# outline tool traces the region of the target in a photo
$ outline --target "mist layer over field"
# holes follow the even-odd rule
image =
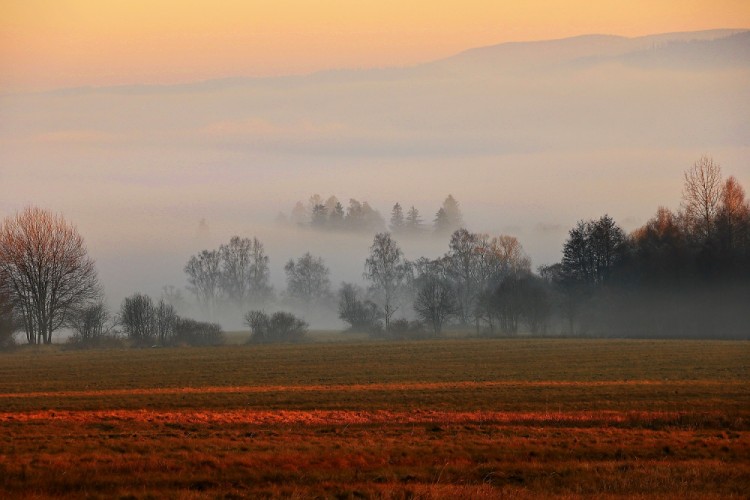
[[[85,88],[0,96],[0,217],[32,204],[63,213],[83,234],[98,267],[110,304],[116,307],[124,297],[138,290],[157,295],[163,285],[185,286],[183,268],[188,258],[204,248],[216,248],[234,235],[259,237],[270,257],[271,279],[277,289],[284,289],[283,263],[308,251],[325,259],[333,282],[360,281],[372,234],[322,233],[274,223],[275,217],[313,194],[366,200],[387,219],[393,203],[417,207],[428,224],[449,192],[459,201],[471,231],[516,235],[532,259],[532,267],[558,261],[567,232],[577,221],[608,213],[627,231],[642,225],[660,205],[679,206],[683,173],[701,153],[709,153],[746,187],[750,179],[750,32],[715,31],[629,39],[605,36],[495,46],[469,51],[444,60],[409,68],[329,72],[302,77],[224,80],[186,85]],[[401,241],[407,258],[438,256],[447,250],[448,238]],[[207,221],[209,232],[198,232],[200,219]]]

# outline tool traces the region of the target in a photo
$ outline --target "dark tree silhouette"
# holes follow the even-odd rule
[[[691,261],[690,250],[684,233],[675,214],[665,207],[660,207],[657,211],[656,215],[643,226],[632,233],[630,240],[632,259],[629,265],[631,278],[642,285],[661,289],[675,285],[681,286],[686,285],[693,265]]]
[[[148,295],[138,293],[126,298],[125,298],[121,306],[119,316],[119,322],[128,339],[137,345],[152,345],[156,340],[156,315],[154,305],[152,300]]]
[[[173,339],[173,343],[178,344],[186,344],[196,346],[214,346],[224,344],[224,336],[222,328],[219,324],[202,322],[187,318],[177,318],[175,326],[175,334]]]
[[[343,283],[338,293],[339,297],[338,312],[340,319],[350,325],[350,330],[371,333],[378,333],[382,328],[380,323],[381,315],[377,305],[373,302],[362,298],[363,293],[361,289],[355,285],[348,283]]]
[[[611,217],[604,215],[599,220],[580,221],[570,232],[563,249],[562,272],[564,280],[569,282],[590,285],[598,285],[606,282],[618,261],[622,259],[625,248],[625,235],[621,228],[615,224]]]
[[[73,312],[99,297],[100,293],[98,279],[93,260],[89,257],[82,238],[74,226],[69,224],[60,216],[38,208],[29,208],[5,219],[0,226],[0,295],[7,296],[20,319],[29,344],[51,343],[53,333],[66,324]]]
[[[177,329],[179,318],[173,306],[169,304],[162,299],[158,303],[154,309],[154,322],[155,336],[158,343],[163,346],[171,344],[174,340],[177,334]]]
[[[100,302],[85,306],[71,315],[68,325],[73,332],[72,340],[76,343],[95,345],[103,339],[111,334],[113,328],[110,315],[104,303]]]
[[[124,299],[121,306],[118,320],[123,331],[129,340],[136,346],[145,346],[157,344],[161,346],[167,346],[183,344],[204,346],[222,344],[224,340],[222,327],[218,324],[202,322],[187,318],[181,318],[175,311],[174,307],[161,299],[156,305],[148,295],[138,293]]]
[[[716,224],[718,242],[721,253],[720,257],[723,261],[723,267],[740,268],[742,273],[746,275],[750,270],[750,204],[745,198],[744,190],[736,179],[732,175],[726,181],[722,189],[721,198]]]
[[[250,311],[245,316],[245,323],[251,330],[251,334],[250,343],[298,342],[304,340],[307,332],[308,324],[302,320],[287,312],[277,312],[270,316],[262,311]]]
[[[460,311],[454,291],[445,268],[445,259],[426,262],[420,266],[420,271],[415,280],[417,292],[413,307],[419,318],[430,327],[435,336],[440,334],[446,322]]]

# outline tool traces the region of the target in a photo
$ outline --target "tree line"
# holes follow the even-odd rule
[[[338,315],[351,329],[385,337],[437,336],[449,326],[485,335],[514,335],[522,331],[533,334],[658,337],[699,337],[703,336],[748,337],[750,320],[750,210],[742,187],[734,176],[723,181],[720,166],[704,155],[685,173],[682,203],[676,212],[661,206],[653,218],[629,235],[608,215],[578,222],[568,233],[559,263],[539,267],[535,273],[518,239],[507,235],[494,237],[460,228],[451,232],[446,253],[438,259],[406,260],[397,240],[409,223],[398,203],[391,217],[391,232],[377,232],[364,265],[365,286],[344,282],[334,295],[331,290],[329,272],[322,259],[308,254],[287,264],[287,298],[293,297],[305,305],[327,305],[335,295]],[[440,211],[454,224],[463,223],[458,203],[449,195]],[[205,280],[222,282],[221,276]]]
[[[252,310],[244,317],[251,330],[265,331],[272,318],[263,313],[264,309],[290,306],[304,313],[322,307],[336,308],[340,319],[349,325],[349,329],[384,337],[395,337],[439,335],[447,325],[472,326],[479,332],[517,333],[520,323],[528,324],[534,332],[542,333],[546,328],[550,310],[540,278],[531,273],[530,262],[518,240],[511,236],[492,237],[460,229],[451,234],[448,251],[442,258],[408,261],[391,233],[376,233],[365,263],[363,277],[369,285],[364,288],[354,283],[342,283],[334,295],[331,285],[330,271],[321,257],[307,253],[296,259],[291,259],[285,264],[286,288],[278,298],[269,285],[269,260],[257,238],[234,238],[217,250],[201,252],[190,258],[185,268],[193,295],[209,315],[216,308],[238,306]],[[236,285],[237,276],[262,276],[263,280],[244,279],[245,288]],[[266,340],[275,336],[263,333],[257,338]],[[277,317],[279,321],[292,322],[292,318]],[[303,338],[295,334],[285,338]]]
[[[305,227],[317,230],[326,230],[348,232],[371,232],[380,231],[385,228],[385,221],[382,215],[366,201],[361,202],[353,198],[350,199],[347,208],[340,202],[337,197],[332,195],[324,201],[320,195],[314,193],[305,205],[299,200],[292,209],[289,217],[282,213],[277,216],[277,223],[284,224],[290,224],[300,227]]]
[[[324,201],[320,195],[313,194],[306,205],[299,201],[294,206],[289,217],[281,212],[276,221],[282,224],[292,224],[299,227],[306,227],[317,230],[328,230],[352,232],[383,232],[387,230],[398,236],[422,236],[430,234],[445,235],[464,226],[463,217],[458,203],[452,195],[448,195],[436,213],[431,224],[425,222],[419,210],[412,204],[407,210],[398,202],[392,207],[391,216],[387,225],[383,216],[366,201],[360,202],[355,199],[350,199],[346,210],[336,196],[331,196]]]
[[[319,308],[334,310],[350,330],[386,338],[439,336],[447,328],[470,329],[481,335],[549,334],[656,337],[750,337],[750,205],[739,182],[733,176],[723,180],[720,166],[705,155],[685,172],[682,203],[676,212],[662,206],[646,224],[627,235],[609,215],[578,222],[568,233],[559,263],[540,267],[534,272],[519,240],[509,235],[492,236],[459,228],[451,232],[446,253],[437,259],[406,260],[397,240],[408,220],[394,206],[390,232],[377,232],[363,264],[364,285],[343,282],[334,293],[329,270],[322,257],[306,253],[285,263],[286,287],[278,296],[270,283],[269,257],[258,238],[232,237],[227,243],[192,256],[184,266],[189,290],[210,319],[220,311],[234,311],[252,331],[252,342],[303,341],[308,325],[305,319]],[[59,215],[31,207],[5,219],[0,226],[0,346],[10,343],[16,330],[23,331],[28,344],[52,343],[52,333],[64,327],[73,330],[73,341],[93,344],[120,334],[136,345],[219,344],[223,336],[220,325],[181,317],[177,312],[186,301],[179,290],[169,286],[158,301],[137,293],[125,299],[116,315],[106,311],[96,271],[78,232]],[[459,205],[450,195],[441,209],[454,224],[461,222]],[[290,308],[303,317],[279,309]]]
[[[720,166],[710,156],[702,156],[684,175],[682,203],[676,212],[662,206],[648,222],[628,235],[607,215],[595,220],[581,221],[571,230],[563,248],[563,257],[560,263],[542,268],[540,272],[550,284],[550,289],[558,298],[560,313],[570,333],[597,335],[622,335],[656,337],[692,337],[713,336],[748,338],[750,333],[750,207],[740,184],[733,176],[723,180]]]

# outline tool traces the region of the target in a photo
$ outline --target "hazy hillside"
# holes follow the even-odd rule
[[[748,45],[747,40],[731,38],[731,36],[740,33],[747,35],[748,31],[738,30],[710,30],[710,31],[662,34],[631,38],[609,35],[585,35],[566,39],[531,42],[509,43],[471,49],[449,58],[431,64],[443,68],[474,66],[487,68],[491,67],[505,71],[536,69],[548,69],[587,60],[591,62],[604,62],[631,54],[639,54],[645,51],[652,53],[667,54],[675,54],[675,48],[686,54],[709,51],[722,52],[744,47],[745,52]],[[749,64],[747,57],[742,61],[742,57],[746,52],[730,54],[738,63]]]

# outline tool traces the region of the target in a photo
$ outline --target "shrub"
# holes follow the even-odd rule
[[[103,301],[95,303],[88,304],[72,312],[67,321],[68,327],[73,331],[73,335],[69,338],[68,343],[73,344],[96,346],[106,342],[111,339],[103,340],[104,337],[113,337],[114,326],[109,313]]]
[[[175,345],[192,345],[196,346],[219,345],[224,342],[223,329],[217,324],[197,321],[192,319],[182,318],[177,315],[173,306],[161,299],[156,305],[148,295],[136,294],[125,299],[122,305],[119,320],[127,337],[135,346],[144,346],[157,344],[162,346]]]
[[[65,348],[73,350],[94,348],[101,349],[116,349],[125,347],[126,345],[125,339],[116,332],[111,331],[91,339],[84,340],[79,334],[75,333],[70,337],[68,339]]]
[[[344,283],[339,291],[339,318],[350,325],[349,331],[365,332],[374,335],[379,335],[383,329],[381,320],[382,314],[380,310],[375,303],[369,300],[361,299],[362,292],[360,288],[355,285]]]
[[[185,344],[193,346],[212,346],[224,344],[224,336],[222,327],[218,324],[197,321],[192,319],[182,318],[177,318],[175,325],[175,333],[173,339],[173,344]]]
[[[157,338],[156,334],[155,309],[152,299],[148,295],[138,293],[124,299],[119,314],[119,321],[126,336],[135,345],[141,346],[154,344]]]
[[[262,311],[250,311],[245,316],[245,324],[250,328],[252,333],[249,342],[251,343],[299,342],[305,340],[308,327],[307,323],[290,313],[281,311],[277,312],[270,316]]]

